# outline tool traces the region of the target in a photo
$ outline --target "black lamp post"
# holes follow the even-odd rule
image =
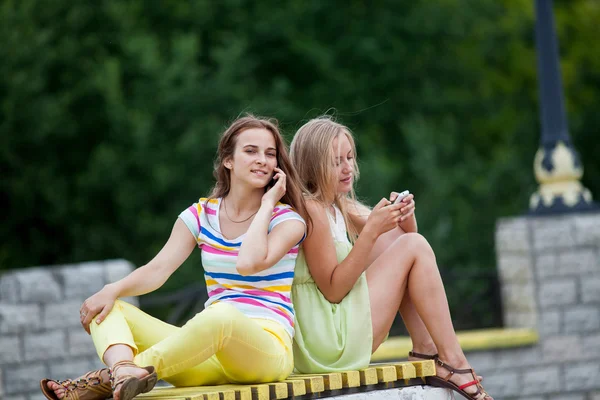
[[[578,155],[571,142],[569,133],[564,104],[559,66],[558,43],[554,26],[553,11],[553,0],[536,0],[536,21],[535,30],[539,83],[539,96],[542,132],[541,137],[541,144],[535,156],[534,165],[535,175],[540,187],[530,198],[530,214],[536,215],[584,211],[596,209],[596,205],[592,202],[591,192],[579,182],[584,172]]]

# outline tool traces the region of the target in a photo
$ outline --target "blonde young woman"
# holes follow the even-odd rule
[[[42,380],[41,387],[47,399],[100,400],[113,396],[115,400],[132,400],[137,394],[150,391],[159,378],[178,386],[189,386],[279,381],[286,378],[293,370],[292,339],[294,332],[294,312],[290,294],[298,248],[305,234],[305,223],[301,215],[306,215],[304,201],[279,130],[273,121],[247,116],[234,121],[221,137],[214,171],[217,182],[209,198],[202,198],[180,214],[164,247],[149,263],[139,268],[118,282],[108,285],[84,302],[80,311],[82,326],[91,334],[99,356],[109,368],[90,372],[75,381]],[[205,309],[180,328],[151,317],[135,307],[116,299],[121,297],[136,296],[155,291],[185,261],[197,245],[202,251],[202,259],[209,298]]]
[[[386,337],[397,313],[401,313],[413,343],[413,350],[409,355],[411,359],[435,359],[439,376],[430,378],[428,384],[449,388],[470,399],[493,400],[484,391],[459,346],[451,320],[445,292],[433,251],[425,238],[418,234],[413,196],[409,195],[396,205],[391,203],[398,194],[392,193],[390,200],[383,198],[371,211],[355,200],[353,186],[358,176],[355,145],[349,129],[326,116],[309,121],[297,131],[291,145],[291,158],[308,193],[307,207],[312,223],[312,230],[303,243],[296,265],[296,274],[292,291],[296,315],[296,335],[294,341],[295,367],[302,373],[314,373],[363,368],[369,365],[371,355]]]

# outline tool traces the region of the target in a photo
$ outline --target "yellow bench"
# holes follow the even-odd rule
[[[334,373],[307,375],[300,374],[290,376],[286,381],[266,384],[242,385],[228,385],[178,388],[170,387],[157,387],[150,392],[136,397],[141,400],[259,400],[286,399],[308,395],[320,395],[341,394],[380,388],[382,389],[420,385],[424,383],[425,377],[435,375],[435,366],[432,360],[422,361],[378,364],[374,364],[363,370]]]

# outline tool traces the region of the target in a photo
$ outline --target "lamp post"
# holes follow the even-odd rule
[[[559,66],[558,47],[558,42],[554,26],[553,9],[553,0],[535,0],[536,14],[535,34],[537,51],[537,61],[539,81],[539,98],[542,130],[540,147],[536,153],[534,161],[534,169],[539,188],[530,198],[530,214],[537,215],[584,211],[596,209],[596,205],[592,201],[591,192],[580,183],[583,171],[579,156],[571,143],[564,104]]]

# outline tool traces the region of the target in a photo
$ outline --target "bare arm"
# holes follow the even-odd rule
[[[195,239],[185,224],[181,219],[177,219],[174,225],[170,236],[166,243],[157,255],[147,264],[133,271],[127,276],[116,282],[109,284],[85,301],[81,307],[81,322],[85,330],[89,333],[89,325],[93,318],[97,316],[97,323],[101,323],[112,309],[115,301],[120,297],[137,296],[151,292],[162,286],[168,278],[190,255],[196,244]]]
[[[297,220],[284,221],[275,226],[269,235],[268,229],[272,214],[276,204],[286,192],[286,176],[281,169],[275,168],[275,173],[276,184],[263,195],[260,208],[252,222],[241,245],[236,264],[237,271],[242,275],[251,275],[269,268],[279,261],[284,255],[302,239],[305,229],[304,223]]]
[[[251,224],[241,245],[236,264],[237,271],[242,275],[251,275],[269,268],[278,262],[293,247],[302,239],[305,229],[305,224],[298,220],[290,220],[282,222],[276,226],[269,235],[268,228],[274,207],[264,201]]]
[[[315,282],[327,300],[333,303],[339,303],[353,287],[361,274],[368,268],[368,259],[371,249],[379,235],[395,227],[399,218],[399,206],[389,205],[387,199],[382,199],[375,208],[365,223],[361,233],[347,257],[338,264],[337,260],[336,251],[325,209],[321,204],[313,201],[307,201],[308,210],[313,222],[313,228],[303,244],[304,252],[309,270]]]
[[[109,285],[113,291],[117,294],[117,298],[122,297],[137,296],[149,293],[161,287],[171,275],[189,256],[196,245],[196,241],[190,231],[182,220],[178,218],[175,223],[169,238],[163,247],[153,259],[142,267],[138,268],[122,279]]]

